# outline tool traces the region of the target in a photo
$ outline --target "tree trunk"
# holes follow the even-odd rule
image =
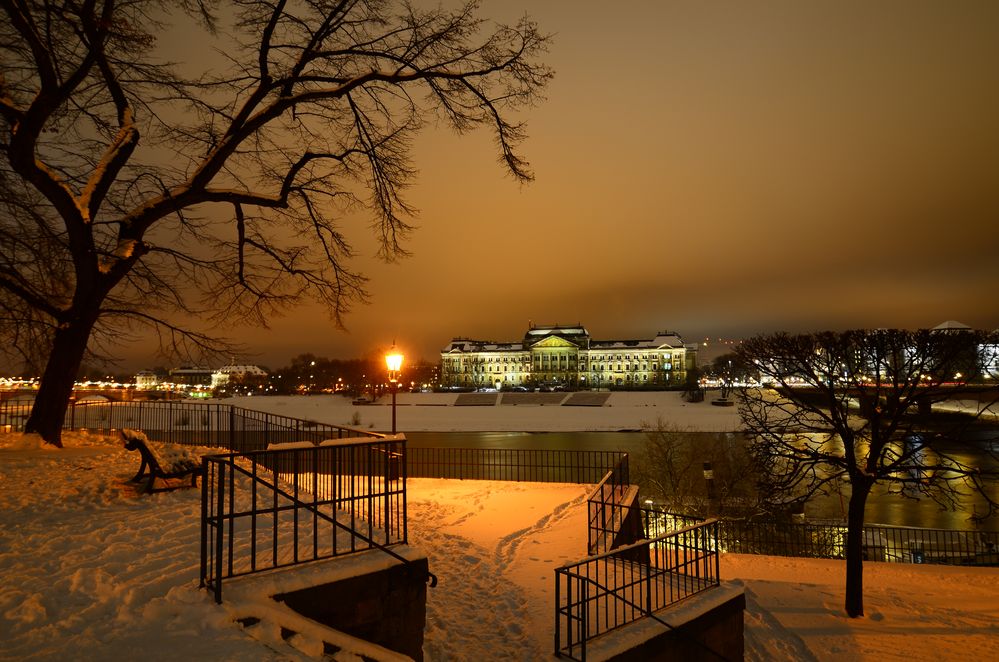
[[[845,608],[847,615],[853,618],[864,616],[863,597],[863,554],[865,510],[866,501],[873,483],[869,479],[853,477],[851,481],[851,493],[848,509],[848,521],[846,549],[846,583]]]
[[[66,413],[72,393],[75,380],[84,356],[95,319],[78,319],[65,326],[58,328],[55,333],[52,348],[40,384],[31,413],[26,423],[25,431],[37,433],[47,442],[61,448],[61,433]]]

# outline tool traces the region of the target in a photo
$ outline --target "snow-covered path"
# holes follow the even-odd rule
[[[588,487],[531,483],[507,484],[488,481],[449,481],[429,479],[410,479],[410,542],[428,553],[432,570],[440,575],[440,584],[429,592],[425,651],[430,660],[452,660],[455,650],[488,650],[493,660],[535,660],[547,655],[552,645],[552,590],[555,567],[585,555],[585,499]],[[572,558],[566,553],[574,541],[582,546]],[[576,533],[565,540],[565,528]]]

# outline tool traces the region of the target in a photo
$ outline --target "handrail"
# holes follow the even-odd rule
[[[295,505],[303,508],[319,518],[336,527],[348,532],[353,536],[368,544],[370,548],[374,548],[383,552],[405,564],[407,568],[415,567],[412,561],[354,529],[322,512],[312,504],[302,500],[278,486],[276,476],[273,483],[269,482],[262,476],[254,474],[232,461],[235,457],[242,457],[248,455],[266,453],[268,451],[255,451],[244,454],[240,453],[220,454],[203,457],[204,462],[224,461],[229,458],[228,466],[234,471],[238,471],[253,481],[271,489],[279,495],[290,501]],[[214,595],[217,603],[221,603],[221,588],[222,576],[215,578],[215,586]],[[428,570],[426,581],[431,588],[436,587],[438,582],[436,575]],[[202,577],[202,586],[206,582]],[[202,567],[206,566],[203,561]]]
[[[669,623],[655,615],[655,613],[621,595],[613,594],[615,598],[626,605],[643,613],[643,616],[647,617],[663,625],[670,630],[677,633],[696,645],[699,646],[716,657],[726,662],[730,662],[728,658],[713,649],[701,640],[686,634]],[[603,588],[594,580],[586,576],[575,573],[565,573],[579,580],[595,586],[598,588]]]
[[[502,480],[540,482],[556,482],[586,484],[598,482],[600,477],[620,464],[625,452],[604,450],[562,450],[531,448],[438,448],[410,447],[407,451],[408,476],[416,478],[447,478],[481,480]]]
[[[564,564],[555,569],[555,654],[585,661],[587,641],[601,634],[646,616],[673,629],[668,623],[655,616],[654,612],[696,593],[718,586],[718,551],[717,546],[718,520],[712,519],[651,539],[647,539],[589,556],[576,562]],[[645,606],[635,602],[636,592],[644,594]],[[664,580],[669,589],[668,596],[661,585]],[[723,657],[715,651],[704,647],[718,657]],[[596,616],[594,623],[588,622],[592,615]],[[674,593],[674,587],[680,590],[678,595]]]
[[[579,560],[559,566],[556,570],[567,569],[573,566],[588,562],[599,560],[609,557],[622,554],[633,549],[640,548],[651,543],[655,543],[660,542],[671,536],[678,536],[708,525],[720,522],[718,518],[712,518],[703,521],[696,524],[687,526],[657,537],[643,539],[627,545],[623,545],[614,549],[591,555]]]
[[[873,524],[863,526],[863,551],[867,560],[887,562],[954,564],[985,566],[999,566],[999,533],[974,529],[949,529]],[[848,528],[846,522],[810,521],[799,523],[774,520],[744,520],[719,518],[719,546],[722,551],[740,553],[812,558],[844,558]],[[685,523],[698,518],[653,509],[641,508],[645,537],[651,537],[680,523]]]
[[[604,476],[587,498],[587,553],[593,553],[613,548],[621,535],[625,533],[627,526],[626,522],[632,513],[632,506],[625,502],[630,486],[628,454],[622,454],[616,463]],[[631,532],[631,540],[637,538],[636,532]]]
[[[202,485],[201,580],[220,602],[223,579],[333,557],[363,549],[380,550],[411,569],[417,566],[389,546],[406,542],[405,436],[391,438],[362,440],[324,445],[206,455],[203,459],[205,478]],[[257,544],[270,539],[271,558],[257,556]],[[430,587],[437,586],[437,576],[420,566]],[[338,545],[336,532],[348,533],[349,548]],[[292,472],[292,483],[283,486],[281,475]],[[257,529],[258,517],[271,517],[264,528]],[[234,550],[244,550],[237,555],[239,568],[234,568]],[[382,537],[379,527],[384,530],[385,543],[375,539]],[[341,515],[350,517],[349,523],[340,521]],[[244,503],[237,510],[237,495]],[[258,493],[262,493],[263,501],[258,507]]]
[[[105,433],[125,427],[156,431],[158,440],[191,445],[206,445],[236,450],[237,441],[244,442],[247,434],[251,435],[251,443],[263,447],[271,435],[282,437],[290,435],[300,438],[357,436],[371,438],[386,438],[385,434],[371,431],[291,417],[239,407],[231,404],[214,402],[162,401],[135,400],[122,402],[73,400],[67,409],[62,424],[63,429],[87,428]],[[0,401],[0,425],[11,425],[12,431],[21,431],[34,403],[16,404]]]

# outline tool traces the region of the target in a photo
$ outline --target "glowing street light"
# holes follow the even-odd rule
[[[396,396],[398,389],[399,379],[401,368],[403,361],[403,355],[397,351],[394,344],[392,348],[385,358],[392,390],[392,426],[391,431],[394,436],[396,433]]]

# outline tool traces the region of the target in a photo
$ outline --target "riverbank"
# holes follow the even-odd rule
[[[578,406],[543,404],[504,404],[504,397],[495,397],[496,404],[466,406],[458,405],[460,394],[442,393],[398,393],[396,406],[397,428],[400,432],[554,432],[633,431],[662,422],[680,429],[702,432],[734,432],[741,426],[737,408],[713,406],[708,400],[698,403],[685,403],[680,392],[612,392],[602,406]],[[220,402],[270,413],[324,423],[380,431],[390,431],[392,413],[391,396],[384,396],[372,404],[354,405],[350,397],[334,395],[309,396],[261,396],[230,398]]]

